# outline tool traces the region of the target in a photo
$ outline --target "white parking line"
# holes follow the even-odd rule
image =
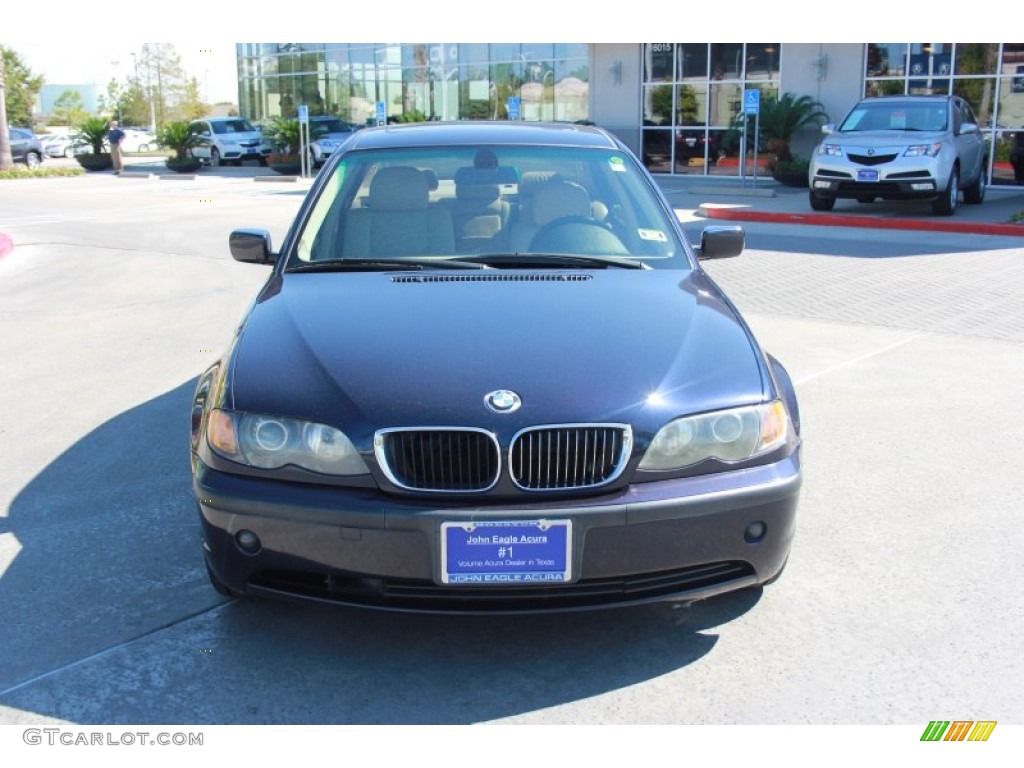
[[[918,333],[911,336],[895,342],[873,351],[834,365],[798,379],[793,380],[795,385],[799,385],[871,358],[880,355],[909,343],[926,335],[922,333]]]

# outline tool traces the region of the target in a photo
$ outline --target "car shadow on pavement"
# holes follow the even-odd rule
[[[462,724],[522,716],[555,706],[578,703],[585,722],[586,700],[677,672],[713,651],[719,636],[713,631],[756,606],[762,590],[752,589],[687,606],[664,604],[572,614],[513,616],[439,616],[376,612],[322,605],[247,599],[226,602],[209,587],[202,563],[197,515],[190,491],[187,436],[193,380],[111,419],[76,442],[35,477],[16,495],[7,518],[0,518],[0,534],[13,534],[21,548],[0,577],[0,703],[7,721],[26,722],[45,717],[92,724],[192,723],[395,724]],[[675,713],[666,709],[663,722],[676,722]]]

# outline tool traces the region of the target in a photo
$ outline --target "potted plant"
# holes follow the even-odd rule
[[[76,159],[83,168],[88,171],[100,171],[110,169],[113,164],[110,154],[104,150],[104,143],[107,131],[107,121],[98,117],[89,117],[77,126],[77,133],[74,139],[76,143],[86,144],[90,146],[91,152],[75,155]]]
[[[274,145],[275,149],[267,158],[267,163],[271,169],[281,174],[294,175],[301,172],[301,159],[299,154],[300,138],[300,122],[295,118],[275,117],[263,132],[265,137]]]
[[[166,160],[167,169],[180,173],[193,173],[201,167],[201,161],[197,158],[193,157],[191,153],[192,148],[198,144],[199,136],[190,130],[188,123],[181,121],[167,123],[158,130],[158,141],[162,147],[173,150],[174,155]]]
[[[809,170],[810,164],[809,160],[799,157],[792,157],[788,160],[773,159],[770,165],[771,172],[774,179],[785,186],[801,188],[807,188],[809,184]]]

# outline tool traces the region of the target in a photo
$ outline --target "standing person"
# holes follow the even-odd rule
[[[119,175],[123,170],[123,165],[121,143],[126,135],[118,126],[118,121],[113,120],[109,122],[107,137],[110,147],[114,171],[115,175]]]

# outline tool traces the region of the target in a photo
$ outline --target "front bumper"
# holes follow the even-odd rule
[[[936,159],[916,158],[912,161],[902,158],[892,162],[873,166],[864,166],[853,163],[818,158],[811,165],[810,188],[813,193],[823,197],[854,199],[867,196],[896,200],[924,198],[933,198],[945,191],[950,169],[946,168]]]
[[[395,499],[371,489],[310,486],[227,474],[195,461],[194,491],[199,504],[206,561],[214,575],[234,592],[299,598],[401,611],[499,613],[575,610],[667,600],[692,600],[768,582],[781,572],[791,547],[801,477],[798,451],[774,464],[705,476],[638,484],[605,496],[551,502],[482,507],[428,500]],[[527,520],[540,518],[572,520],[572,581],[559,585],[457,586],[441,584],[441,526],[442,522]],[[255,554],[245,553],[235,537],[242,530],[254,532],[262,545]],[[755,521],[765,524],[764,536],[752,544],[744,536]]]
[[[221,151],[221,157],[225,160],[237,160],[258,159],[266,157],[273,151],[269,148],[260,146],[247,147],[235,146],[226,146]]]

